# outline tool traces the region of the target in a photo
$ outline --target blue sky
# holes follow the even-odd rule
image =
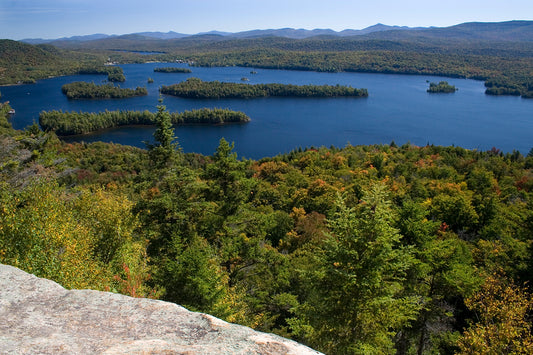
[[[312,29],[317,28],[330,28],[338,31],[345,29],[361,29],[377,23],[415,27],[437,26],[442,27],[471,21],[494,22],[513,20],[533,20],[533,0],[447,0],[443,1],[421,0],[367,0],[363,1],[347,0],[257,0],[94,0],[0,0],[0,38],[18,39],[29,38],[57,38],[98,33],[113,34],[123,34],[148,31],[177,32],[191,34],[215,30],[233,32],[257,29],[282,28],[286,27]]]

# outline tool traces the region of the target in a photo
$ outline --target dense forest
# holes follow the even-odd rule
[[[156,114],[147,110],[143,111],[107,111],[98,113],[80,112],[66,112],[53,110],[55,111],[42,111],[39,116],[39,123],[42,129],[46,131],[54,131],[57,135],[62,136],[82,134],[86,134],[95,131],[126,125],[154,125]],[[185,124],[213,124],[236,123],[245,123],[250,121],[250,118],[242,112],[225,109],[216,108],[212,109],[204,108],[199,109],[170,114],[172,124],[176,125]]]
[[[190,73],[192,72],[191,69],[187,68],[175,67],[157,67],[159,68],[154,68],[154,72],[167,73]]]
[[[67,288],[90,288],[170,301],[263,331],[279,333],[330,354],[428,354],[531,353],[533,342],[530,317],[533,304],[528,288],[533,276],[533,150],[526,156],[516,152],[466,150],[458,147],[386,145],[307,148],[260,160],[238,160],[232,145],[223,139],[212,156],[182,153],[173,133],[171,116],[162,105],[155,115],[154,140],[144,149],[105,143],[61,143],[53,133],[41,132],[35,124],[25,131],[13,131],[4,116],[0,125],[0,261],[56,281]]]
[[[368,93],[366,89],[357,89],[347,86],[333,85],[298,85],[273,83],[267,84],[250,84],[221,82],[217,81],[205,82],[198,78],[188,78],[187,80],[173,85],[161,87],[160,92],[164,94],[188,98],[204,99],[208,98],[212,99],[227,98],[251,98],[275,96],[292,97],[343,97],[347,96],[358,97],[367,97]]]
[[[99,85],[92,83],[81,81],[64,84],[61,89],[68,99],[97,99],[120,98],[124,98],[149,95],[146,87],[138,87],[135,89],[123,88],[110,84],[105,84]]]
[[[100,74],[108,76],[107,80],[110,82],[125,82],[126,79],[124,74],[122,68],[118,66],[104,65],[105,66],[90,67],[90,66],[80,69],[76,74]]]
[[[57,76],[79,74],[103,74],[108,75],[108,80],[121,82],[125,80],[121,67],[116,66],[104,66],[106,56],[101,53],[77,52],[59,49],[51,45],[45,44],[35,46],[16,41],[0,39],[0,85],[23,83],[33,83],[37,80]]]
[[[447,81],[441,81],[438,83],[430,82],[429,88],[428,88],[427,92],[432,93],[453,93],[457,91],[458,90],[454,85],[450,85]]]

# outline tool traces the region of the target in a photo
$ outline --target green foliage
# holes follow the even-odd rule
[[[99,74],[108,75],[107,81],[111,82],[124,82],[126,79],[124,75],[121,67],[115,66],[88,66],[81,68],[78,72],[78,74]]]
[[[224,304],[228,299],[231,289],[228,285],[228,278],[221,268],[216,256],[215,252],[205,239],[198,237],[193,237],[188,243],[178,250],[174,259],[167,260],[164,265],[165,270],[162,282],[166,287],[166,291],[164,295],[165,299],[182,305],[192,310],[198,311],[207,312],[219,317],[227,317],[232,311]]]
[[[110,70],[108,73],[108,81],[113,82],[125,82],[126,80],[121,68],[119,68],[120,70],[113,68],[113,70]]]
[[[58,135],[63,136],[68,135],[85,134],[99,130],[126,125],[155,125],[157,113],[146,111],[106,111],[98,113],[80,112],[66,112],[53,110],[55,111],[44,111],[39,114],[39,123],[44,131],[53,131]],[[236,123],[245,123],[250,121],[250,118],[242,112],[225,109],[215,108],[211,109],[205,108],[170,114],[171,122],[176,125],[183,124],[213,124]]]
[[[433,82],[430,83],[429,88],[426,92],[433,93],[453,93],[458,90],[454,85],[450,85],[447,81],[440,81],[438,84]]]
[[[156,129],[154,133],[155,144],[148,144],[149,156],[153,165],[154,166],[160,168],[171,167],[175,162],[177,155],[178,143],[174,142],[176,138],[174,134],[174,130],[171,118],[164,105],[160,104],[157,108],[158,109],[155,120]]]
[[[117,208],[121,201],[113,197],[100,194],[89,196],[82,193],[82,197],[69,196],[53,182],[43,182],[32,184],[18,191],[14,191],[2,182],[1,191],[2,209],[0,213],[0,261],[20,268],[41,277],[49,278],[68,288],[92,288],[101,290],[114,288],[113,274],[119,271],[119,265],[127,261],[137,261],[142,256],[139,252],[131,254],[125,253],[124,246],[126,242],[133,243],[132,232],[135,226],[126,201],[124,206]],[[89,209],[88,202],[101,202],[94,205]]]
[[[377,145],[303,149],[257,161],[239,159],[228,141],[222,139],[212,157],[180,152],[172,128],[175,118],[161,104],[156,114],[145,115],[154,123],[157,115],[157,133],[148,150],[100,142],[67,144],[34,125],[24,132],[9,130],[0,136],[0,261],[57,281],[68,287],[87,287],[146,297],[158,297],[265,331],[291,337],[329,353],[454,353],[467,346],[469,339],[484,339],[477,330],[491,325],[482,316],[476,317],[475,295],[488,295],[480,285],[486,276],[502,270],[518,283],[532,282],[533,164],[518,152],[503,154],[495,148],[487,152],[467,150],[459,147]],[[82,114],[87,120],[111,116],[111,112],[101,116]],[[517,330],[523,340],[526,328],[506,328]]]
[[[91,83],[81,81],[62,85],[61,90],[70,99],[97,99],[120,98],[125,98],[137,96],[144,96],[148,94],[147,89],[139,87],[135,89],[120,88],[111,84],[98,85]]]
[[[163,67],[159,68],[154,68],[154,72],[167,73],[189,73],[193,72],[188,68],[172,67]]]
[[[337,86],[325,85],[302,85],[302,86],[282,84],[257,84],[253,85],[238,83],[227,83],[215,81],[211,82],[205,82],[197,78],[190,78],[180,83],[168,86],[161,86],[161,93],[176,96],[190,98],[199,98],[203,99],[208,98],[252,98],[274,96],[307,97],[340,97],[344,96],[365,97],[369,95],[366,89],[355,89],[351,87],[336,85]]]
[[[0,41],[0,84],[32,83],[36,80],[47,78],[51,76],[71,75],[77,73],[81,66],[94,64],[97,59],[96,55],[90,55],[80,56],[74,53],[56,49],[50,46],[35,46],[28,44],[10,40],[4,39]]]
[[[347,208],[342,201],[337,203],[338,211],[330,222],[333,235],[326,244],[324,250],[315,256],[315,260],[308,276],[309,292],[305,303],[295,312],[299,319],[292,322],[296,332],[304,333],[312,345],[326,352],[343,354],[354,353],[391,353],[393,348],[392,338],[394,330],[415,318],[419,309],[415,298],[401,296],[402,286],[406,272],[413,262],[410,251],[400,245],[400,234],[392,225],[393,213],[387,200],[385,186],[376,183],[364,194],[361,204],[355,208]]]
[[[0,103],[0,134],[7,132],[5,133],[12,131],[12,127],[9,121],[8,122],[9,116],[9,112],[11,109],[10,105],[6,102],[7,103]]]

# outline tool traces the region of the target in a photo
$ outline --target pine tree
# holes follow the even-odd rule
[[[172,120],[170,115],[166,110],[166,106],[162,105],[162,99],[159,99],[160,105],[156,106],[158,110],[155,119],[156,131],[155,129],[154,136],[155,144],[147,144],[150,160],[154,167],[158,169],[170,168],[177,160],[181,149],[176,141],[176,137],[174,133],[174,129],[172,125]]]
[[[356,208],[348,208],[341,198],[337,203],[337,214],[329,221],[332,234],[322,251],[313,251],[317,267],[307,271],[309,292],[308,299],[295,311],[298,318],[292,321],[293,330],[318,349],[333,354],[380,354],[393,352],[393,337],[399,328],[417,315],[418,307],[414,298],[401,297],[405,272],[413,260],[409,251],[400,245],[400,233],[392,226],[393,214],[383,185],[376,183],[365,195],[361,203]]]

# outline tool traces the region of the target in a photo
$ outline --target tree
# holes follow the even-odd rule
[[[470,293],[478,286],[480,281],[474,268],[472,255],[467,243],[459,238],[455,233],[446,230],[448,225],[426,219],[429,212],[423,204],[405,200],[399,214],[398,226],[403,237],[403,243],[413,248],[413,254],[415,261],[409,270],[404,294],[418,297],[421,307],[418,317],[403,329],[396,340],[396,349],[398,354],[409,354],[415,352],[419,354],[425,354],[431,351],[443,351],[442,347],[454,347],[454,342],[451,336],[457,328],[456,317],[460,309],[464,308],[462,300],[463,296]]]
[[[239,309],[231,309],[232,289],[228,284],[228,276],[220,267],[214,251],[203,237],[194,236],[188,243],[180,245],[176,243],[170,247],[175,249],[175,256],[166,260],[163,265],[164,271],[165,299],[182,305],[192,310],[210,313],[218,317],[228,317]]]
[[[531,322],[528,318],[528,314],[533,310],[533,299],[530,294],[521,288],[496,275],[490,275],[487,279],[481,290],[465,301],[468,308],[475,312],[477,320],[465,331],[458,344],[460,348],[460,354],[533,354],[533,338]]]
[[[330,222],[332,234],[321,252],[314,250],[314,262],[317,266],[304,271],[304,277],[309,287],[307,300],[295,310],[297,317],[290,322],[297,335],[301,336],[313,346],[328,353],[339,354],[370,354],[391,353],[393,349],[393,337],[400,327],[416,317],[418,310],[415,298],[401,296],[406,271],[413,261],[408,249],[402,247],[399,242],[401,237],[397,229],[392,227],[393,213],[386,195],[385,185],[377,183],[365,192],[362,202],[356,208],[347,208],[341,198],[337,203],[337,212]]]
[[[47,278],[55,281],[67,288],[89,288],[102,290],[111,285],[112,281],[111,273],[95,254],[95,234],[83,223],[79,222],[69,205],[65,194],[54,181],[47,181],[31,183],[25,188],[18,190],[13,189],[5,183],[0,183],[0,232],[0,262],[14,266],[43,278]]]
[[[166,110],[166,106],[162,105],[162,99],[160,99],[160,103],[157,107],[158,110],[155,119],[156,129],[154,133],[155,144],[147,144],[149,152],[150,159],[154,167],[160,169],[171,166],[176,162],[179,149],[180,151],[179,144],[175,142],[176,138],[174,134],[174,129],[172,125],[172,120],[170,115]]]
[[[240,162],[237,158],[237,154],[233,152],[234,144],[230,144],[222,137],[213,157],[213,162],[207,165],[205,172],[205,176],[209,181],[208,199],[212,201],[217,201],[219,205],[218,216],[225,217],[235,213],[240,205],[249,195],[251,180],[246,178],[245,173],[245,162]]]

